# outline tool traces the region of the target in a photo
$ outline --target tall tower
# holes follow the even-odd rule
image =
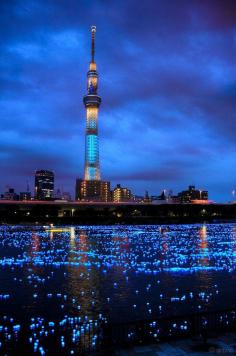
[[[84,181],[100,181],[100,172],[99,151],[98,128],[98,112],[101,101],[101,98],[97,95],[98,81],[98,74],[96,68],[96,64],[94,59],[95,51],[95,39],[96,27],[92,25],[91,30],[91,59],[89,67],[89,71],[87,73],[87,93],[84,97],[83,100],[86,110],[86,128],[85,151],[85,164]]]
[[[95,40],[96,26],[91,26],[91,59],[88,72],[87,73],[87,93],[83,99],[86,111],[86,125],[85,148],[85,163],[84,180],[78,178],[76,181],[75,198],[76,200],[87,201],[110,201],[111,197],[110,186],[110,182],[105,181],[101,181],[100,170],[99,152],[98,129],[98,112],[101,102],[101,98],[97,95],[98,81],[98,74],[96,69],[96,65],[94,57],[95,55]]]

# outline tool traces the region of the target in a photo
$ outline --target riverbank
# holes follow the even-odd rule
[[[102,225],[125,224],[138,225],[157,224],[200,223],[205,222],[209,223],[216,222],[225,222],[236,221],[236,204],[162,204],[158,205],[150,204],[124,203],[88,203],[57,201],[0,201],[0,224],[42,224],[67,225]]]

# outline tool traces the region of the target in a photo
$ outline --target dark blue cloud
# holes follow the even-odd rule
[[[99,116],[100,144],[102,178],[129,185],[136,193],[143,193],[146,188],[154,195],[164,188],[183,189],[190,183],[210,190],[210,198],[221,200],[230,199],[230,193],[236,186],[235,178],[236,130],[236,72],[235,64],[236,46],[236,2],[231,0],[173,1],[147,0],[143,2],[128,0],[101,1],[95,0],[91,2],[70,0],[26,1],[1,1],[0,76],[0,123],[1,137],[0,152],[2,173],[0,181],[0,191],[7,183],[21,190],[25,189],[27,179],[32,179],[35,169],[40,168],[55,170],[57,185],[73,192],[75,176],[83,176],[85,114],[82,102],[86,89],[86,79],[90,50],[90,25],[97,24],[96,49],[96,58],[100,75],[99,90],[103,100]]]

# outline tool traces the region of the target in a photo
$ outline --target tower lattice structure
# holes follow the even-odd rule
[[[99,107],[101,103],[101,98],[97,95],[98,83],[98,75],[97,70],[96,63],[94,59],[95,53],[95,39],[96,27],[92,25],[91,30],[91,59],[88,72],[87,73],[87,93],[84,97],[83,100],[86,110],[86,126],[85,149],[85,164],[84,181],[100,181],[101,177],[100,176],[99,145],[98,130],[98,115]]]
[[[89,69],[87,73],[87,93],[83,99],[86,111],[86,124],[85,147],[85,163],[84,180],[77,178],[76,182],[75,197],[76,200],[87,201],[101,201],[106,202],[111,200],[110,182],[106,181],[101,181],[100,170],[99,151],[98,128],[98,113],[101,102],[101,98],[97,95],[98,83],[98,76],[96,64],[94,59],[95,53],[95,40],[96,26],[91,26],[91,60],[89,65]]]

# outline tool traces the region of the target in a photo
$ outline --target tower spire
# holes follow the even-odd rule
[[[99,151],[98,128],[98,115],[99,107],[101,103],[101,98],[97,95],[98,85],[98,74],[96,68],[96,64],[94,60],[95,48],[95,38],[96,26],[91,26],[91,37],[92,41],[91,46],[91,61],[89,65],[89,70],[87,73],[87,95],[85,95],[83,99],[86,111],[86,136],[85,159],[85,181],[100,181],[100,172]]]
[[[85,155],[84,178],[83,180],[79,179],[76,180],[76,199],[88,201],[108,201],[110,198],[110,182],[101,181],[100,169],[99,148],[98,121],[98,115],[101,102],[101,98],[98,94],[98,74],[94,57],[95,55],[95,40],[96,26],[90,26],[91,46],[91,56],[89,65],[89,69],[87,73],[87,93],[83,98],[86,114],[85,148]]]
[[[95,48],[95,40],[96,26],[91,26],[91,60],[92,64],[94,62]]]

